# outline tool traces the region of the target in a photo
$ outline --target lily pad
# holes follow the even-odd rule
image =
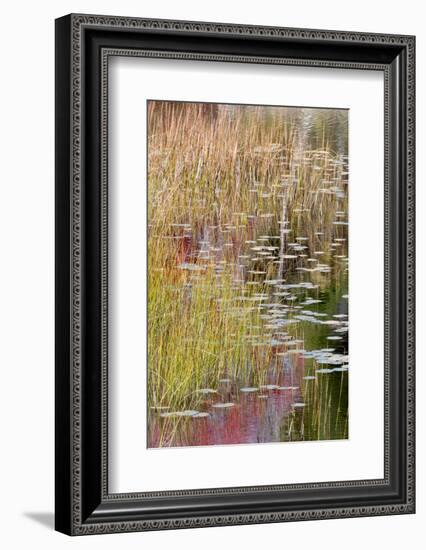
[[[323,368],[325,369],[320,369],[316,370],[316,373],[329,373],[333,372],[334,369],[329,369]]]
[[[205,271],[205,267],[190,263],[184,262],[179,265],[178,268],[182,270],[197,271],[197,272],[201,271]]]
[[[195,410],[186,410],[184,411],[166,412],[161,414],[160,416],[164,418],[185,417],[190,417],[195,415],[199,412]]]

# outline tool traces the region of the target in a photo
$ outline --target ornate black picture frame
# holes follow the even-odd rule
[[[407,36],[160,20],[73,14],[56,20],[56,495],[56,530],[71,535],[78,535],[135,531],[415,513],[414,405],[414,298],[415,38]],[[108,429],[107,278],[107,187],[108,58],[115,55],[163,58],[277,64],[382,71],[384,75],[385,159],[385,296],[384,479],[288,485],[239,487],[146,493],[112,494],[108,493],[107,442]]]

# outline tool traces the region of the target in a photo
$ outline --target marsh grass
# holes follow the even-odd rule
[[[303,109],[268,108],[149,101],[148,109],[148,408],[168,407],[172,411],[197,410],[203,402],[202,388],[217,389],[220,380],[227,377],[249,387],[265,384],[272,365],[279,364],[277,353],[289,351],[287,341],[269,328],[275,304],[289,318],[295,306],[279,287],[287,280],[311,281],[314,289],[298,290],[297,300],[318,298],[320,290],[347,280],[347,228],[340,212],[347,213],[346,162],[330,137],[327,114],[319,110],[314,119],[314,139],[308,140],[301,130],[307,114]],[[303,338],[303,326],[289,324],[285,329],[292,338]],[[345,128],[346,116],[337,112],[335,134]],[[165,424],[176,425],[187,420],[166,419]],[[326,413],[322,404],[317,413],[322,419]],[[272,307],[265,316],[265,304]],[[315,269],[320,263],[327,267]]]
[[[304,381],[302,393],[304,401],[308,406],[298,409],[294,409],[286,419],[282,427],[282,439],[286,441],[309,441],[322,440],[345,439],[349,438],[348,427],[348,396],[347,392],[348,380],[348,372],[318,375],[314,380]]]

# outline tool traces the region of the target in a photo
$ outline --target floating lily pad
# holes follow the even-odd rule
[[[195,410],[186,410],[184,411],[166,412],[161,414],[160,416],[164,418],[166,418],[171,417],[169,418],[178,417],[190,417],[195,415],[199,412]]]
[[[212,407],[217,408],[229,408],[235,406],[235,404],[231,402],[226,402],[228,403],[216,403],[212,405]]]
[[[197,271],[197,272],[201,271],[205,271],[205,267],[190,263],[184,262],[179,265],[178,268],[182,270]]]
[[[325,369],[320,369],[316,370],[316,373],[321,373],[326,374],[324,373],[329,373],[333,372],[334,369],[329,369],[323,368]]]

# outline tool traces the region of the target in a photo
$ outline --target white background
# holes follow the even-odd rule
[[[418,515],[224,528],[156,533],[101,536],[71,539],[52,531],[53,517],[53,252],[53,162],[54,122],[53,19],[65,13],[82,11],[93,13],[204,20],[379,32],[417,34],[417,94],[419,98],[417,118],[418,180],[417,202],[419,214],[425,207],[425,163],[423,153],[425,149],[426,35],[421,1],[379,1],[363,0],[343,3],[339,0],[285,2],[217,0],[213,2],[158,0],[152,3],[134,1],[88,0],[83,3],[57,0],[53,2],[10,2],[3,7],[2,45],[1,130],[1,174],[0,227],[2,260],[0,308],[2,370],[0,408],[2,453],[0,458],[1,516],[0,543],[7,549],[29,548],[59,549],[67,547],[90,548],[126,548],[191,549],[241,546],[252,549],[268,544],[310,549],[359,549],[360,545],[378,546],[392,550],[406,547],[421,548],[426,517],[425,428],[426,408],[423,396],[426,389],[426,379],[422,359],[425,353],[425,293],[423,285],[418,284],[418,464]],[[425,216],[418,215],[418,281],[425,280]]]
[[[168,490],[383,478],[383,124],[383,73],[374,71],[350,71],[282,66],[160,60],[127,58],[113,58],[110,69],[109,127],[110,145],[110,216],[109,220],[110,306],[109,324],[110,404],[109,440],[110,444],[110,491],[117,492]],[[349,140],[350,190],[349,225],[350,297],[363,297],[351,299],[349,305],[350,329],[349,440],[284,444],[234,445],[169,449],[146,449],[146,442],[146,240],[146,139],[146,98],[251,103],[328,107],[349,109]],[[171,77],[174,84],[172,92],[167,85]],[[311,467],[313,452],[315,456],[315,468]]]

